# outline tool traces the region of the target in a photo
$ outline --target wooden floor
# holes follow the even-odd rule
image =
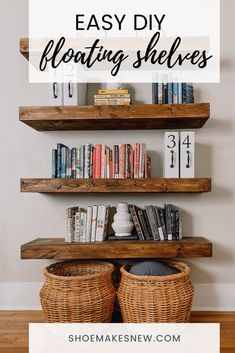
[[[38,323],[43,322],[42,313],[39,311],[0,311],[0,353],[28,353],[28,323]],[[235,353],[235,312],[194,312],[192,315],[192,322],[197,323],[221,323],[221,353]]]

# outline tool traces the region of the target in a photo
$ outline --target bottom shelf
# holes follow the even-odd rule
[[[212,257],[212,243],[203,237],[186,237],[179,241],[107,241],[100,243],[65,243],[63,238],[39,238],[21,246],[21,259],[53,259],[60,260],[83,259],[133,259],[156,258],[173,258],[177,257],[186,258]]]

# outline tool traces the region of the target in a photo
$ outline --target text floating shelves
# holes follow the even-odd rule
[[[54,193],[196,193],[211,192],[211,179],[207,178],[171,179],[160,178],[142,179],[61,179],[39,178],[26,178],[21,180],[21,192]]]
[[[59,260],[80,259],[106,259],[149,258],[169,258],[182,257],[189,258],[212,257],[212,244],[206,239],[202,237],[186,237],[179,241],[110,241],[106,241],[99,243],[65,243],[63,238],[40,238],[30,242],[21,246],[21,259],[55,259]]]
[[[20,107],[20,121],[39,131],[88,130],[123,130],[156,129],[192,129],[201,128],[210,117],[210,107],[209,103],[202,103],[198,104],[159,104],[154,105],[150,104],[106,106],[99,106],[89,105],[81,106],[41,107]]]

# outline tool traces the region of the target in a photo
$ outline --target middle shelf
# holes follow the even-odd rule
[[[204,237],[186,237],[178,241],[126,241],[122,240],[118,241],[108,241],[92,243],[65,243],[63,238],[39,238],[21,246],[21,259],[54,259],[61,260],[84,259],[129,259],[156,258],[174,258],[176,257],[193,258],[212,257],[212,243]]]
[[[163,178],[129,179],[62,179],[40,178],[23,178],[21,181],[21,192],[50,193],[202,193],[211,191],[211,178]]]

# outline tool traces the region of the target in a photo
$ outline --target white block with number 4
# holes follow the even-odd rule
[[[164,177],[167,178],[179,178],[179,133],[177,132],[166,132],[165,135],[165,158]]]
[[[194,178],[195,176],[195,132],[191,132],[183,131],[182,133],[181,131],[180,142],[180,177],[183,178]]]

